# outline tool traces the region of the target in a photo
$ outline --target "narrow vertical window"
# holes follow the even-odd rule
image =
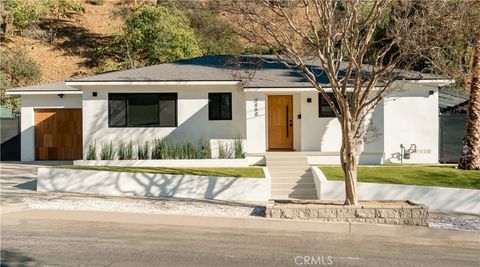
[[[232,120],[232,93],[208,93],[209,101],[208,106],[209,112],[209,120]]]

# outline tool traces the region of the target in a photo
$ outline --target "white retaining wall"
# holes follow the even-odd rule
[[[264,168],[266,178],[246,178],[203,176],[159,174],[118,172],[103,171],[81,170],[54,168],[38,168],[37,191],[46,192],[64,192],[109,195],[142,196],[171,197],[203,199],[211,199],[245,201],[265,201],[271,198],[271,180],[268,171]]]
[[[480,213],[480,190],[451,188],[427,186],[401,185],[372,183],[366,183],[358,182],[358,198],[361,200],[411,200],[429,206],[430,209],[472,213]],[[315,185],[317,192],[318,199],[345,199],[345,185],[343,181],[328,181],[320,169],[316,167],[312,167]]]
[[[89,166],[112,166],[135,167],[207,167],[246,167],[257,164],[258,165],[264,164],[264,157],[247,157],[244,159],[192,159],[170,160],[75,160],[72,165]]]

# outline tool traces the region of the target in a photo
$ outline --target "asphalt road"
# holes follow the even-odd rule
[[[10,220],[3,218],[2,222],[1,237],[1,256],[2,266],[192,266],[319,266],[323,265],[330,266],[480,266],[479,242],[448,241],[401,237],[394,238],[369,235],[353,235],[333,233],[319,233],[291,231],[229,230],[197,227],[193,228],[173,226],[57,220]]]

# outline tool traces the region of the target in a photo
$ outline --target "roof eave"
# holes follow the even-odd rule
[[[408,79],[401,79],[403,80],[399,80],[399,81],[407,83],[421,84],[423,85],[442,86],[450,85],[451,84],[455,83],[455,80],[451,79]]]
[[[82,94],[82,91],[76,90],[7,90],[5,94],[8,95],[47,95],[51,94],[53,95],[64,94],[62,95],[69,94]]]

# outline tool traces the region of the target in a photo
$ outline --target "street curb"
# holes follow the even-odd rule
[[[277,219],[269,219],[257,217],[225,217],[203,216],[179,215],[168,215],[112,212],[60,210],[35,210],[31,209],[21,211],[2,214],[2,221],[11,219],[16,220],[32,219],[103,222],[143,224],[149,224],[204,227],[239,229],[274,230],[280,231],[285,230],[303,232],[324,232],[363,235],[392,236],[412,237],[434,239],[467,241],[480,242],[480,232],[472,232],[397,225],[349,223],[308,221]]]

